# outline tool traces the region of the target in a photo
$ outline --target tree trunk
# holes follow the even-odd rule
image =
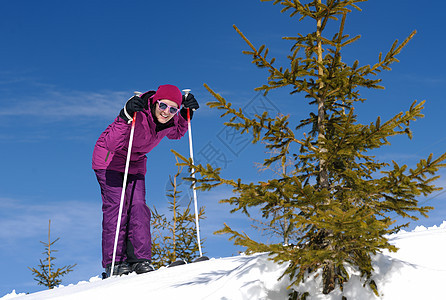
[[[318,145],[320,153],[326,153],[327,151],[324,144],[325,136],[325,99],[323,96],[324,83],[322,81],[322,77],[324,74],[324,69],[320,66],[318,67],[319,85],[319,91],[317,100],[318,108],[318,122],[317,126],[318,130]],[[323,269],[323,293],[326,294],[330,293],[335,287],[335,269],[332,261],[327,260]],[[320,158],[319,165],[319,184],[322,189],[329,189],[328,173],[325,158]],[[317,21],[317,29],[316,33],[317,45],[317,63],[322,64],[323,60],[322,41],[321,37],[322,25],[322,16]],[[326,239],[331,233],[322,228],[322,244],[327,243]],[[332,251],[333,246],[328,242],[327,248]],[[327,198],[325,202],[329,203],[331,199]],[[321,4],[321,0],[318,0],[318,4]]]
[[[51,220],[49,219],[48,236],[48,279],[50,282],[51,278],[51,247],[50,230]],[[51,285],[49,284],[48,288],[51,289]]]
[[[325,116],[325,100],[323,97],[323,92],[324,84],[321,80],[319,84],[319,91],[317,100],[318,106],[318,121],[317,125],[318,129],[318,141],[319,151],[322,153],[328,152],[324,147],[323,139],[325,139],[325,122],[324,124]],[[321,32],[322,18],[317,19],[317,29],[316,33],[317,41],[317,61],[321,64],[323,60]],[[326,163],[324,159],[320,159],[319,165],[320,169],[319,178],[319,183],[322,188],[328,188],[328,173],[326,167]],[[324,74],[324,69],[320,66],[318,68],[318,74],[320,80]],[[322,0],[318,0],[319,5]]]
[[[328,263],[324,266],[323,271],[322,277],[323,281],[323,294],[329,294],[335,287],[335,268],[333,262],[329,261],[326,262]]]

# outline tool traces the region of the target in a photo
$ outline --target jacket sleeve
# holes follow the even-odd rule
[[[186,119],[180,114],[178,114],[178,117],[176,126],[172,128],[171,132],[169,132],[166,136],[170,139],[179,139],[183,137],[187,131],[188,129],[188,123]]]
[[[128,144],[131,126],[131,124],[126,124],[128,123],[118,116],[113,123],[109,125],[107,129],[102,133],[103,144],[108,151],[115,151],[124,148]]]

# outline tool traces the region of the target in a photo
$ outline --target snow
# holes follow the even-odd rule
[[[0,299],[108,299],[226,299],[230,300],[261,299],[287,299],[289,281],[287,277],[277,280],[287,266],[273,263],[265,253],[245,255],[217,259],[170,268],[163,268],[154,272],[138,275],[134,274],[102,280],[98,276],[74,285],[64,286],[31,294],[18,293],[14,290]],[[368,287],[364,288],[358,272],[352,268],[348,268],[351,278],[345,285],[343,293],[337,288],[329,295],[322,295],[320,286],[321,276],[310,275],[296,290],[311,292],[306,300],[340,300],[344,295],[348,299],[373,300],[378,299],[390,300],[401,299],[424,299],[429,300],[446,299],[443,286],[446,281],[446,260],[444,256],[446,248],[446,220],[441,225],[427,228],[421,226],[410,232],[402,231],[389,237],[390,242],[401,249],[396,253],[383,252],[374,256],[373,263],[375,271],[373,278],[378,286],[380,297],[376,297]]]

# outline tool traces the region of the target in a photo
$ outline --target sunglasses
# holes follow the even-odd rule
[[[160,101],[161,100],[157,100],[158,105],[160,110],[165,112],[166,108],[170,108],[169,109],[170,114],[174,114],[177,113],[179,109],[176,107],[171,106],[165,103]]]

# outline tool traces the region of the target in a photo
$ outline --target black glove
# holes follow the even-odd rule
[[[121,118],[126,121],[129,122],[133,119],[133,116],[135,112],[145,110],[143,109],[148,109],[148,103],[147,99],[143,99],[138,96],[134,96],[129,99],[125,105],[125,107],[121,110],[120,115]]]
[[[188,108],[189,108],[193,111],[198,109],[199,107],[199,105],[197,101],[193,95],[194,94],[189,93],[186,98],[183,94],[183,99],[182,101],[183,107]]]
[[[143,94],[139,97],[148,103],[150,103],[150,97],[151,97],[157,92],[155,91],[148,91]]]

